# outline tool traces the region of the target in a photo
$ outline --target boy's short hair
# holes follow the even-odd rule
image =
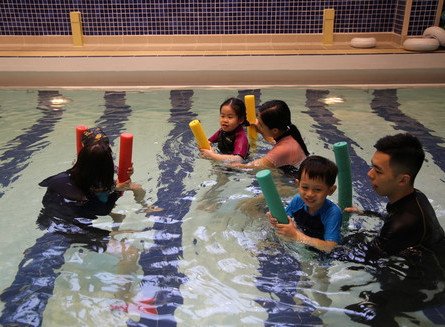
[[[406,173],[411,176],[411,183],[413,184],[416,177],[422,165],[425,158],[425,154],[421,143],[416,137],[408,133],[398,133],[400,134],[386,136],[378,140],[374,146],[377,151],[384,153],[390,156],[390,161],[389,163],[391,167],[397,174]]]
[[[301,176],[304,172],[311,179],[321,179],[325,184],[332,187],[335,183],[338,171],[337,165],[330,160],[324,157],[315,155],[311,155],[306,158],[300,165],[298,173],[298,179],[301,180]]]

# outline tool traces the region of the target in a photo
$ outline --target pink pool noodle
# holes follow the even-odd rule
[[[88,127],[84,125],[80,125],[76,126],[76,143],[77,155],[83,147],[82,140],[83,133],[88,129]]]
[[[120,136],[120,143],[119,162],[118,177],[118,181],[122,183],[128,180],[129,176],[127,170],[131,167],[132,163],[132,154],[133,138],[133,134],[129,133],[122,133]]]

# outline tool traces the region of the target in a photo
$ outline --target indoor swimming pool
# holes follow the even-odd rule
[[[375,211],[385,211],[386,200],[376,195],[368,181],[367,175],[376,140],[385,135],[410,131],[424,144],[426,159],[416,181],[416,187],[424,192],[431,201],[441,225],[445,227],[445,115],[444,88],[288,88],[251,89],[219,88],[125,90],[0,90],[0,225],[0,259],[3,271],[0,277],[0,322],[4,325],[61,326],[358,326],[376,312],[356,305],[366,300],[368,294],[382,291],[405,292],[398,286],[407,285],[407,301],[385,304],[385,310],[377,313],[381,326],[425,326],[445,323],[445,279],[429,280],[429,285],[417,289],[411,284],[391,282],[404,276],[404,262],[396,258],[386,260],[381,268],[358,263],[338,261],[276,237],[264,214],[266,209],[253,171],[238,170],[201,158],[188,123],[196,118],[200,120],[208,136],[219,128],[219,105],[227,98],[254,94],[258,104],[273,99],[283,99],[291,109],[293,122],[300,130],[310,152],[334,159],[333,144],[340,141],[348,142],[352,171],[354,204]],[[99,126],[109,135],[115,158],[119,152],[119,134],[126,132],[134,134],[133,161],[135,171],[132,180],[142,185],[146,193],[144,199],[136,199],[128,191],[119,200],[111,215],[98,217],[91,232],[67,235],[50,224],[42,228],[44,188],[37,185],[45,178],[70,168],[76,157],[75,130],[76,125]],[[343,235],[363,233],[371,237],[377,233],[382,223],[378,218],[352,215],[344,224]],[[250,159],[263,155],[271,146],[259,138],[251,147]],[[277,173],[275,177],[279,188],[290,188],[294,181]],[[337,202],[337,192],[330,198]]]

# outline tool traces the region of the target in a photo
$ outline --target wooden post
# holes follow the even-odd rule
[[[81,17],[81,13],[77,11],[72,11],[74,12],[70,12],[70,19],[71,23],[72,37],[73,45],[76,46],[83,46],[83,34]]]
[[[323,14],[323,43],[326,44],[332,44],[333,42],[334,21],[335,11],[334,9],[324,9]]]

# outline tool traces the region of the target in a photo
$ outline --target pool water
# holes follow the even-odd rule
[[[331,145],[342,140],[348,142],[352,168],[355,204],[376,211],[384,211],[385,199],[374,195],[366,176],[375,141],[382,136],[405,131],[416,134],[425,146],[426,160],[415,184],[428,196],[442,225],[445,226],[445,128],[444,88],[400,89],[310,89],[298,88],[150,90],[144,91],[63,90],[0,90],[0,170],[0,235],[2,271],[0,276],[2,323],[38,326],[129,326],[226,326],[361,325],[356,318],[365,314],[356,312],[349,306],[365,300],[368,292],[377,292],[383,288],[375,267],[332,260],[301,246],[277,239],[264,216],[265,206],[253,171],[237,171],[201,158],[187,123],[199,118],[208,136],[218,130],[218,106],[228,97],[255,94],[258,103],[273,99],[282,99],[290,105],[293,121],[301,131],[310,152],[335,160]],[[44,178],[70,168],[75,159],[75,125],[101,126],[110,138],[116,159],[119,151],[118,134],[126,131],[134,134],[133,160],[135,171],[132,179],[146,190],[144,200],[136,199],[128,191],[118,201],[111,216],[99,217],[93,224],[99,229],[113,232],[113,237],[90,240],[83,237],[68,240],[62,232],[54,233],[39,229],[36,223],[42,209],[41,201],[46,189],[37,185]],[[445,302],[417,306],[402,305],[382,316],[381,325],[399,324],[406,326],[431,325],[445,322]],[[364,231],[373,236],[382,224],[377,218],[353,216],[345,224],[343,235]],[[251,148],[251,158],[261,157],[271,146],[259,139]],[[281,192],[292,187],[292,180],[276,172],[274,177]],[[439,280],[435,290],[422,290],[431,297],[445,288]],[[404,271],[395,259],[387,265],[395,271]],[[291,199],[288,190],[283,200]],[[338,200],[335,192],[330,199]]]

